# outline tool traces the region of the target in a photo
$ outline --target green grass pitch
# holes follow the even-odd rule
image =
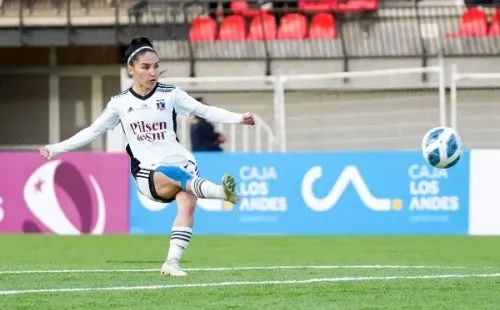
[[[16,236],[2,235],[0,239],[0,309],[272,309],[500,309],[500,237],[259,237],[246,237],[194,236],[182,262],[182,267],[189,270],[188,278],[165,278],[158,273],[166,253],[169,240],[169,236],[64,236],[30,235]]]

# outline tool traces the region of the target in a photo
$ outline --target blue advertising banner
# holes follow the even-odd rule
[[[239,192],[244,196],[240,204],[234,205],[216,200],[199,199],[196,212],[194,232],[198,234],[248,234],[333,235],[400,234],[468,234],[469,176],[469,152],[465,151],[459,164],[448,170],[435,169],[425,163],[420,152],[400,152],[285,153],[265,154],[243,153],[201,153],[196,155],[201,176],[217,183],[225,172],[237,176]],[[133,178],[130,182],[130,232],[137,234],[168,234],[177,211],[175,201],[169,205],[152,202],[138,193]]]

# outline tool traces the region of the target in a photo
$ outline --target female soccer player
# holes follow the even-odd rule
[[[82,130],[67,140],[40,148],[40,154],[48,160],[61,153],[77,149],[90,143],[106,131],[114,129],[120,123],[128,142],[126,150],[131,159],[131,172],[141,193],[152,200],[166,203],[176,200],[178,207],[178,212],[173,224],[169,249],[166,260],[161,269],[161,274],[173,276],[185,276],[186,274],[179,266],[179,261],[191,238],[194,219],[194,212],[197,198],[219,199],[235,203],[239,201],[234,177],[227,174],[223,176],[221,186],[199,177],[195,157],[178,143],[176,132],[176,115],[198,116],[214,122],[254,125],[255,121],[251,113],[240,114],[200,103],[178,87],[158,82],[158,57],[150,40],[144,37],[133,38],[126,54],[127,69],[133,80],[133,86],[120,94],[112,97],[104,111],[89,127]]]

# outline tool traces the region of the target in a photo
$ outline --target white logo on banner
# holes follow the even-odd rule
[[[302,181],[301,191],[303,199],[309,208],[317,212],[322,212],[330,210],[335,206],[350,183],[352,184],[365,206],[374,211],[390,211],[392,208],[392,203],[391,199],[385,198],[376,198],[371,193],[358,170],[355,166],[346,166],[325,198],[317,198],[313,191],[313,184],[322,177],[322,166],[315,166],[306,172]],[[395,207],[400,204],[400,200],[398,200],[398,204],[395,203]]]
[[[0,197],[0,224],[3,221],[5,214],[3,207],[3,199],[4,198]]]
[[[36,169],[26,182],[23,193],[26,204],[28,208],[35,217],[54,233],[58,234],[73,235],[77,235],[81,234],[80,230],[76,228],[64,212],[56,194],[55,174],[58,167],[63,162],[60,160],[55,160],[47,163]],[[89,175],[90,182],[97,198],[97,218],[96,223],[91,233],[94,234],[103,234],[105,226],[105,203],[101,189],[93,175]]]
[[[278,195],[269,189],[273,183],[279,182],[279,176],[277,171],[274,166],[242,166],[239,171],[240,182],[239,191],[243,197],[240,204],[239,209],[241,211],[254,212],[286,212],[288,209],[288,205],[286,197]]]
[[[449,178],[447,170],[429,167],[425,165],[419,165],[415,164],[410,166],[408,170],[408,174],[410,178],[409,187],[409,192],[411,196],[411,200],[408,208],[411,211],[458,211],[460,208],[460,204],[459,197],[455,195],[442,195],[441,193],[440,182]]]

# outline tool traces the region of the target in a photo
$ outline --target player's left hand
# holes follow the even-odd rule
[[[250,112],[246,112],[248,113],[243,114],[243,123],[249,125],[255,125],[255,120],[253,114]]]

